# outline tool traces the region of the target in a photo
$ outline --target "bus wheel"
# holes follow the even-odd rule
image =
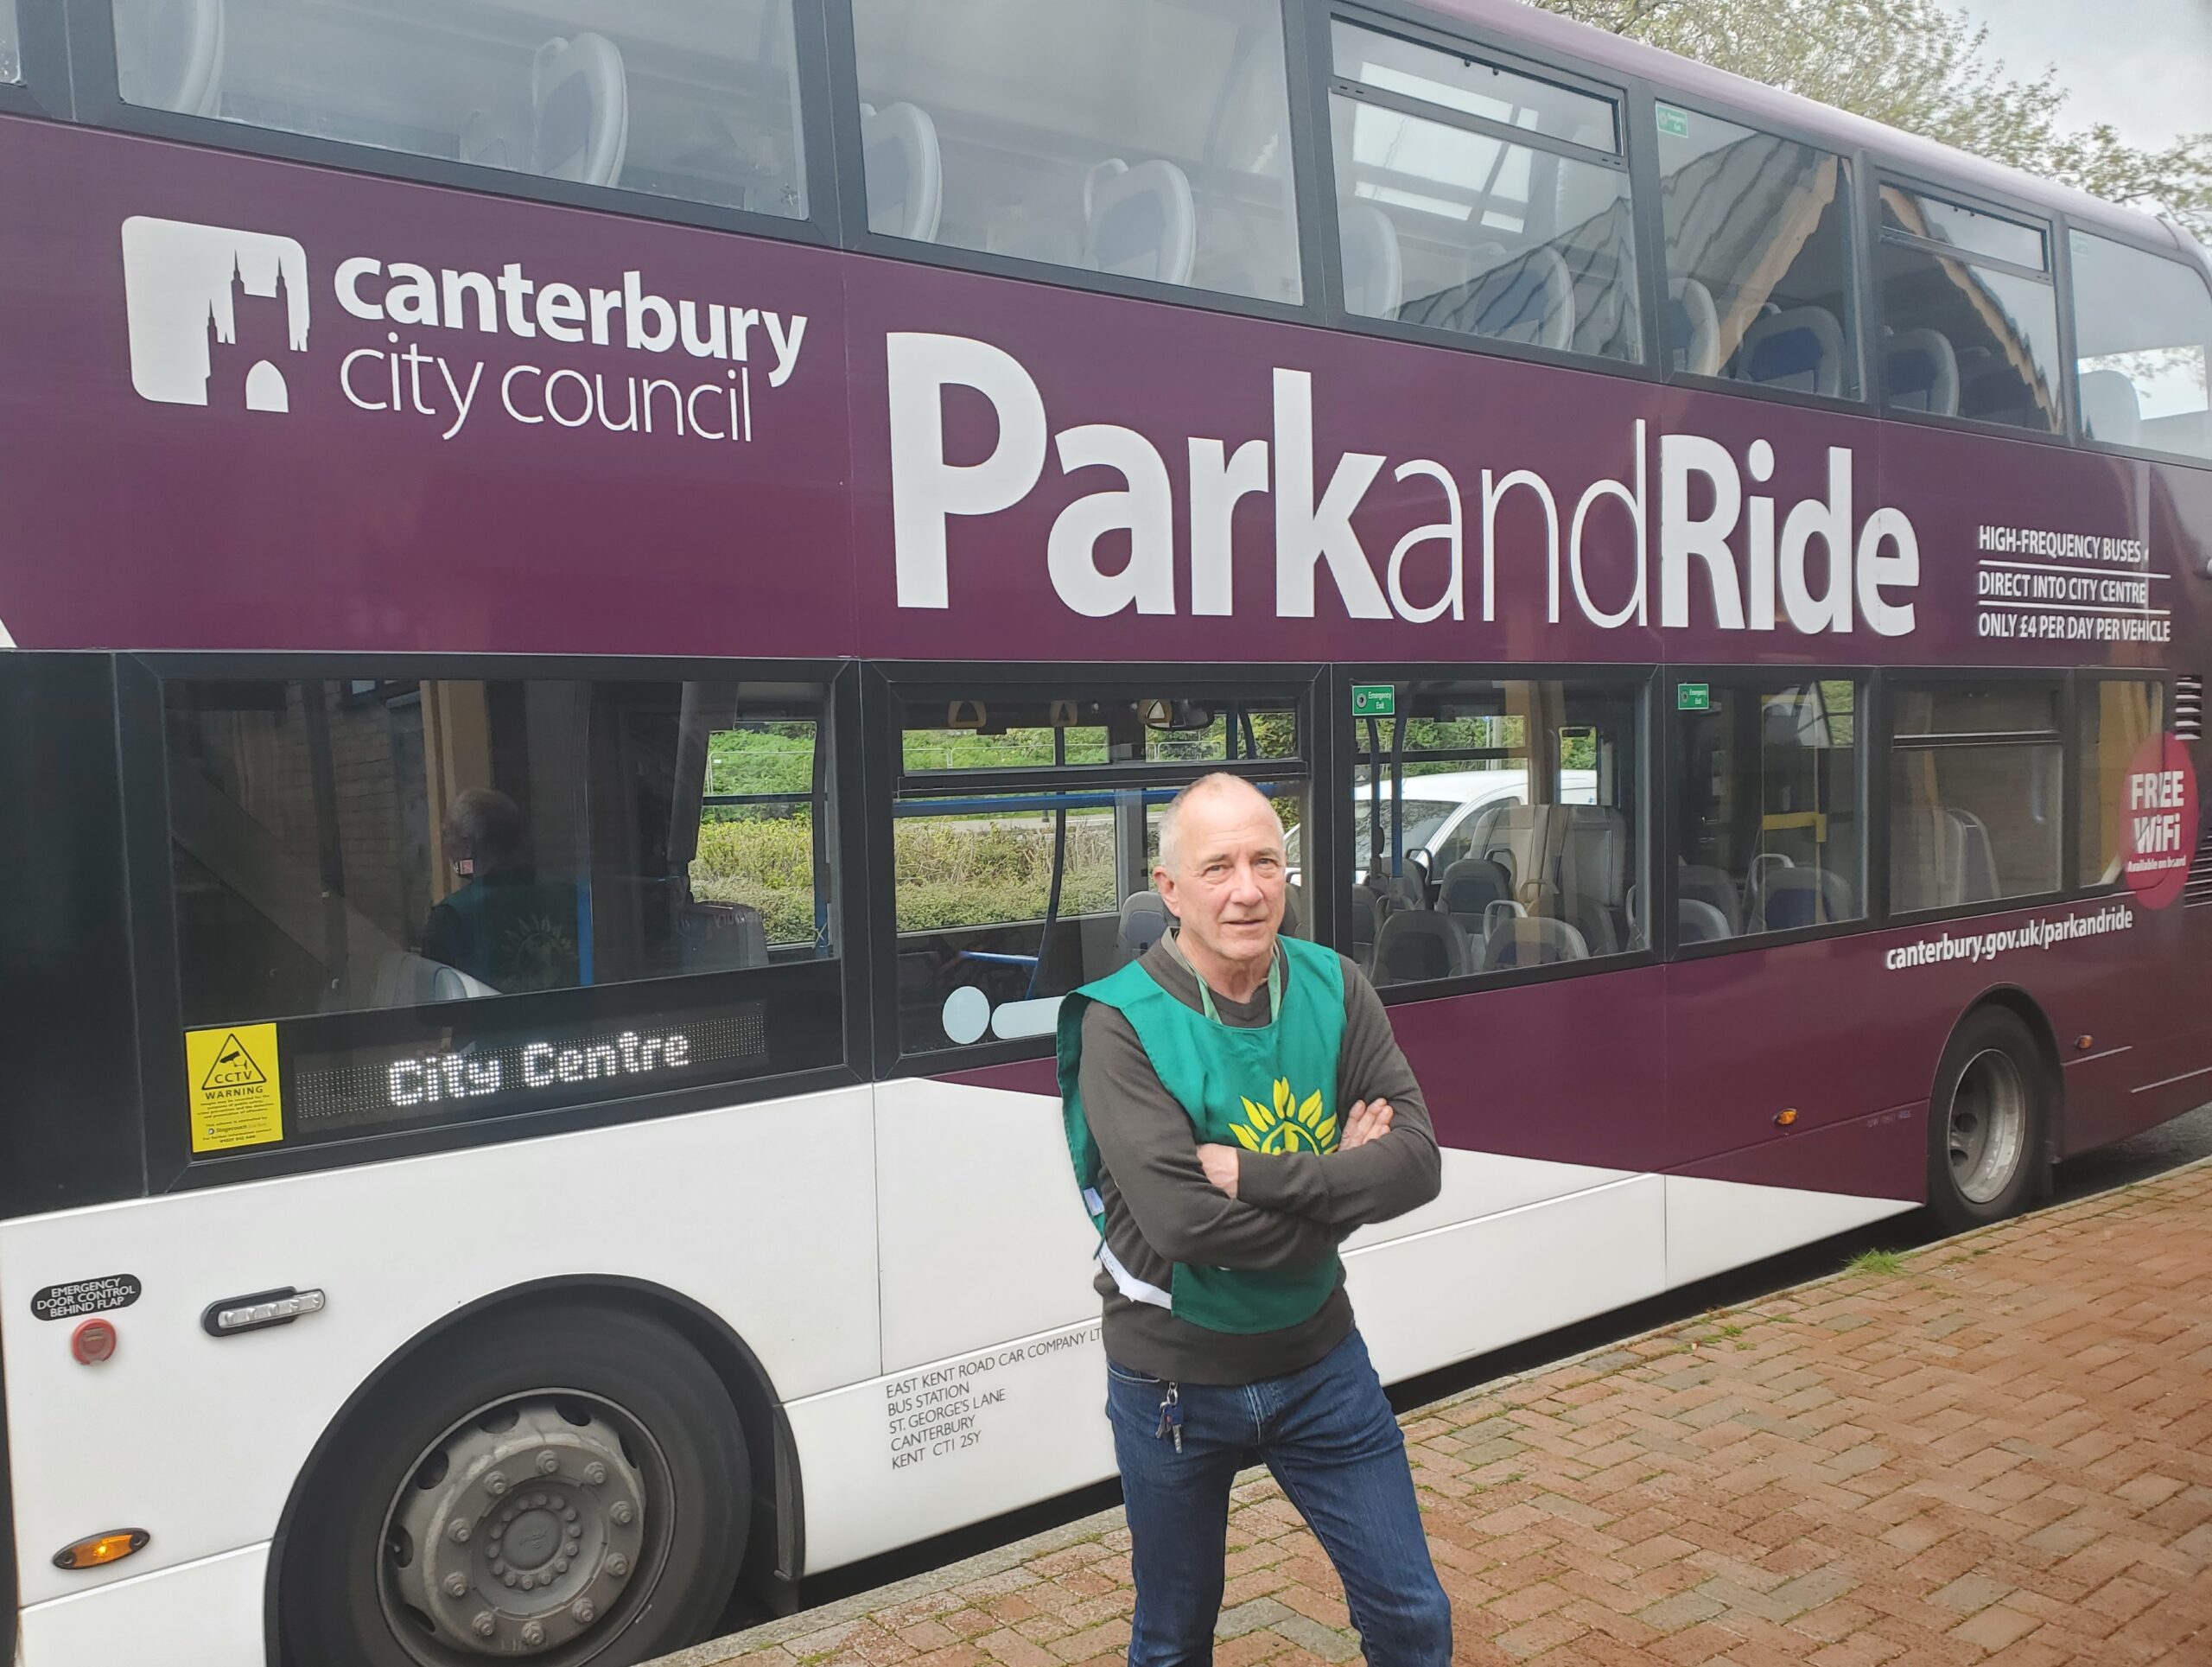
[[[478,1661],[523,1659],[551,1667],[623,1667],[692,1644],[709,1628],[734,1586],[750,1517],[750,1475],[743,1433],[723,1384],[695,1350],[662,1326],[632,1314],[571,1304],[513,1310],[463,1326],[401,1365],[335,1442],[296,1511],[279,1589],[287,1656],[298,1667],[347,1662],[368,1667],[463,1667]]]
[[[2045,1126],[2049,1091],[2046,1072],[2032,1034],[2020,1016],[2002,1007],[1985,1007],[1969,1015],[1955,1032],[1938,1072],[1930,1108],[1929,1196],[1932,1211],[1948,1230],[1958,1232],[2010,1217],[2024,1206],[2029,1196]]]

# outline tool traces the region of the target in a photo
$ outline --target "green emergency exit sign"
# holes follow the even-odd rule
[[[1689,133],[1689,117],[1688,111],[1662,103],[1656,106],[1656,125],[1660,133],[1674,137],[1687,137]]]
[[[1395,684],[1354,685],[1352,690],[1352,710],[1356,717],[1376,717],[1395,716]]]
[[[1683,711],[1704,711],[1711,709],[1710,685],[1701,683],[1683,683],[1677,685],[1677,709]]]

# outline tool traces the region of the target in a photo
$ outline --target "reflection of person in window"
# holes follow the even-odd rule
[[[479,788],[461,792],[449,812],[445,833],[448,856],[464,884],[429,912],[423,950],[425,958],[454,967],[503,993],[571,987],[580,983],[576,898],[573,887],[539,881],[527,857],[524,818],[513,800],[498,791]]]

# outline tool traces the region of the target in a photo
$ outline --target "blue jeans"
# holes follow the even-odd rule
[[[1320,1361],[1296,1374],[1240,1386],[1174,1385],[1182,1416],[1181,1447],[1160,1428],[1170,1384],[1109,1363],[1108,1401],[1132,1538],[1136,1600],[1128,1658],[1132,1667],[1202,1667],[1210,1663],[1224,1589],[1226,1531],[1232,1483],[1244,1452],[1254,1448],[1317,1536],[1338,1573],[1370,1667],[1441,1667],[1451,1659],[1451,1607],[1433,1568],[1401,1434],[1357,1330]]]

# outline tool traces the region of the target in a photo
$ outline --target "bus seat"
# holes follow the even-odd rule
[[[1283,915],[1279,930],[1281,936],[1303,938],[1306,935],[1303,926],[1300,897],[1302,888],[1294,881],[1285,886]]]
[[[1845,353],[1844,334],[1834,315],[1816,305],[1785,309],[1758,319],[1746,329],[1738,356],[1736,379],[1765,386],[1833,396],[1840,392]]]
[[[683,971],[740,970],[769,965],[764,917],[757,907],[746,903],[694,902],[682,904],[676,920],[677,956]]]
[[[1977,815],[1947,806],[1946,814],[1951,824],[1953,853],[1948,874],[1950,895],[1944,901],[1961,904],[1994,900],[2000,894],[1992,846],[1986,826]]]
[[[1626,821],[1622,812],[1607,805],[1560,805],[1551,807],[1548,819],[1551,839],[1557,844],[1557,871],[1560,890],[1567,894],[1584,896],[1611,908],[1624,902],[1630,847]]]
[[[1543,916],[1517,915],[1502,919],[1492,926],[1482,946],[1481,964],[1484,970],[1495,970],[1542,964],[1550,964],[1589,958],[1589,948],[1581,933],[1567,921]]]
[[[1695,900],[1712,907],[1720,915],[1725,930],[1719,936],[1733,937],[1742,932],[1742,904],[1734,877],[1718,867],[1684,863],[1678,868],[1676,888],[1679,898]]]
[[[1188,176],[1174,163],[1155,159],[1131,168],[1116,158],[1097,164],[1085,175],[1084,198],[1085,221],[1084,263],[1093,270],[1185,286],[1189,283],[1196,253],[1196,210]]]
[[[1392,319],[1397,316],[1403,296],[1403,268],[1401,247],[1395,225],[1383,212],[1370,203],[1353,200],[1344,205],[1341,220],[1342,260],[1346,310],[1362,316]]]
[[[130,104],[212,118],[219,113],[226,45],[226,0],[116,0],[114,12],[120,92]]]
[[[1480,336],[1563,350],[1573,345],[1576,319],[1573,278],[1562,258],[1548,245],[1537,245],[1516,258],[1503,261],[1475,281],[1482,296],[1472,328]]]
[[[1401,909],[1382,921],[1376,940],[1373,982],[1381,984],[1431,980],[1459,975],[1465,970],[1465,948],[1460,930],[1449,917],[1424,910]]]
[[[1676,372],[1705,376],[1719,375],[1720,366],[1719,346],[1719,328],[1717,309],[1708,288],[1694,277],[1675,279],[1670,283],[1673,367]]]
[[[1470,856],[1455,861],[1444,871],[1440,898],[1441,909],[1467,931],[1479,932],[1483,914],[1491,902],[1510,898],[1512,878],[1502,864],[1490,858]]]
[[[1957,356],[1948,337],[1932,328],[1916,328],[1893,332],[1885,344],[1886,397],[1891,406],[1948,416],[1958,414],[1960,385]]]
[[[2142,419],[2139,391],[2133,380],[2123,372],[2108,367],[2082,372],[2079,378],[2079,400],[2082,427],[2088,436],[2108,443],[2131,445],[2141,442]]]
[[[869,231],[926,243],[936,241],[943,207],[943,169],[938,137],[933,120],[917,105],[901,101],[879,110],[863,105],[861,127]]]
[[[1150,949],[1166,932],[1173,919],[1165,903],[1156,892],[1148,890],[1130,893],[1121,904],[1118,945],[1126,960],[1135,960]]]
[[[615,185],[622,172],[628,133],[627,76],[619,48],[603,35],[586,31],[570,39],[554,38],[538,49],[532,65],[532,171],[545,178],[603,186]]]
[[[1686,944],[1725,940],[1732,936],[1726,919],[1717,907],[1693,897],[1684,896],[1677,899],[1677,942]]]
[[[1764,878],[1760,900],[1760,928],[1769,932],[1796,929],[1847,918],[1851,912],[1850,888],[1842,876],[1814,867],[1799,865],[1769,872]]]

